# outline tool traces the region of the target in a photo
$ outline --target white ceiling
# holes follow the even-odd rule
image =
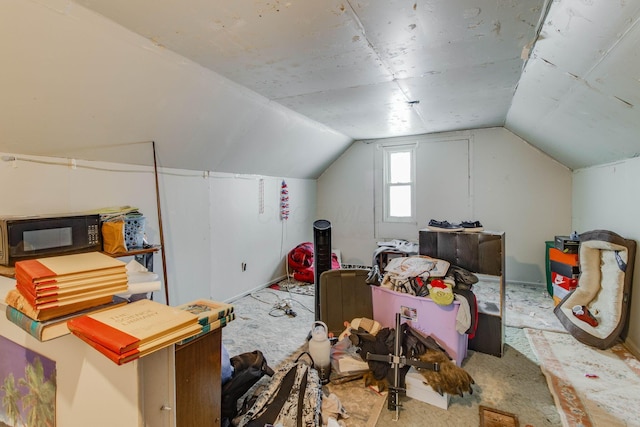
[[[572,169],[630,158],[640,154],[640,49],[640,0],[135,0],[4,0],[0,4],[0,49],[4,57],[0,86],[5,103],[0,103],[0,151],[149,164],[147,147],[120,149],[144,141],[156,140],[162,167],[307,178],[317,177],[352,141],[500,126],[505,127]]]
[[[131,30],[287,107],[355,139],[369,139],[503,125],[523,64],[520,55],[523,47],[534,40],[544,1],[501,0],[429,1],[386,0],[358,1],[315,0],[269,1],[243,0],[188,0],[159,2],[155,0],[76,0],[82,4]]]
[[[504,126],[572,169],[633,157],[640,152],[640,116],[636,105],[640,104],[639,0],[433,0],[429,1],[411,0],[282,0],[193,0],[167,1],[147,0],[75,0],[131,30],[214,71],[282,105],[354,139],[370,139],[496,126]]]

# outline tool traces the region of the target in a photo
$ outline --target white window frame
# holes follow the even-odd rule
[[[388,145],[382,146],[383,162],[383,213],[383,223],[416,223],[416,152],[417,144],[403,144],[401,145]],[[410,196],[411,202],[411,215],[406,217],[390,216],[390,192],[391,188],[399,185],[409,185],[411,194]],[[410,155],[410,165],[411,169],[409,179],[410,181],[397,183],[391,182],[390,169],[390,155],[399,152],[408,152]]]

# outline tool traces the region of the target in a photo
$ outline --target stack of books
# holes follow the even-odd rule
[[[202,326],[198,321],[198,317],[190,312],[149,300],[143,299],[112,309],[74,318],[67,322],[68,329],[76,336],[107,357],[115,363],[119,365],[132,361],[147,354],[176,343],[198,334],[202,331]]]
[[[15,263],[16,287],[10,291],[6,297],[7,306],[6,315],[8,319],[41,341],[52,339],[69,333],[65,326],[67,319],[90,312],[103,310],[124,304],[123,300],[113,296],[127,289],[126,263],[99,252],[86,253],[21,261]]]
[[[36,320],[37,314],[28,304],[17,290],[13,289],[7,295],[6,299],[7,305],[5,310],[7,319],[25,331],[38,340],[44,342],[70,334],[67,324],[68,320],[82,315],[109,309],[126,304],[128,300],[115,296],[107,303],[77,311],[69,314],[42,321]]]
[[[235,319],[234,305],[205,299],[199,299],[185,304],[179,305],[175,308],[189,312],[197,316],[198,322],[201,326],[201,330],[198,334],[181,341],[177,344],[183,345],[215,329],[224,327],[231,321]]]

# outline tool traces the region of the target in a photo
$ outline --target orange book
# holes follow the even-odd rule
[[[113,295],[123,292],[127,290],[127,283],[118,284],[105,289],[105,288],[83,292],[78,294],[64,295],[57,295],[46,297],[40,297],[31,293],[29,289],[24,287],[19,283],[15,285],[18,290],[29,303],[32,306],[37,309],[46,309],[75,304],[84,301],[106,296],[113,297]]]
[[[60,296],[81,295],[86,293],[103,289],[115,288],[120,289],[124,286],[126,290],[128,283],[126,279],[118,282],[110,281],[102,283],[98,283],[88,286],[61,288],[53,288],[38,290],[36,290],[36,298],[40,299],[53,296]],[[122,292],[119,289],[116,293]]]
[[[196,334],[200,329],[197,316],[187,311],[168,306],[154,301],[143,299],[114,309],[75,318],[69,321],[67,325],[71,332],[78,336],[86,338],[97,343],[115,353],[122,354],[137,348],[145,344],[159,339],[176,331],[189,326],[196,325]]]
[[[118,365],[126,363],[139,358],[150,353],[177,343],[196,335],[201,332],[201,325],[196,323],[175,331],[155,340],[148,342],[137,347],[122,353],[118,353],[84,335],[73,332],[73,334]]]
[[[11,289],[5,298],[6,303],[11,306],[22,312],[33,319],[40,321],[45,321],[60,317],[89,308],[109,303],[113,299],[113,295],[102,296],[59,307],[50,307],[46,309],[38,308],[33,305],[16,289]]]
[[[23,277],[17,276],[16,280],[35,289],[37,291],[49,289],[62,289],[85,286],[89,286],[94,284],[106,282],[123,281],[127,281],[128,277],[125,268],[114,273],[106,272],[100,272],[100,274],[94,277],[80,278],[72,280],[55,280],[37,283],[30,282]]]
[[[77,254],[19,261],[15,263],[16,277],[29,282],[33,283],[80,278],[93,277],[103,274],[109,271],[117,272],[120,269],[126,269],[126,264],[122,261],[111,257],[100,252],[89,252]]]
[[[116,353],[103,346],[83,335],[80,335],[74,332],[71,333],[76,336],[96,350],[102,354],[107,357],[116,364],[121,365],[129,361],[134,360],[139,357],[139,350],[135,349],[135,348],[127,352],[121,353]]]
[[[37,307],[45,308],[51,306],[58,306],[65,305],[92,298],[99,296],[108,295],[112,296],[126,291],[128,287],[126,283],[121,284],[115,284],[90,290],[86,290],[79,292],[65,293],[61,293],[50,295],[37,296],[35,302]]]

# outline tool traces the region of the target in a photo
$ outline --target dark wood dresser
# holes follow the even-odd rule
[[[217,427],[221,425],[221,342],[222,328],[218,328],[184,345],[175,345],[176,427],[199,427],[206,426]]]
[[[498,307],[495,312],[478,312],[478,326],[474,338],[469,340],[469,349],[501,357],[503,353],[504,340],[505,274],[504,270],[505,262],[505,237],[504,232],[439,232],[428,230],[419,230],[419,254],[446,260],[452,264],[482,275],[496,276],[499,283]],[[481,282],[473,286],[482,286]]]

